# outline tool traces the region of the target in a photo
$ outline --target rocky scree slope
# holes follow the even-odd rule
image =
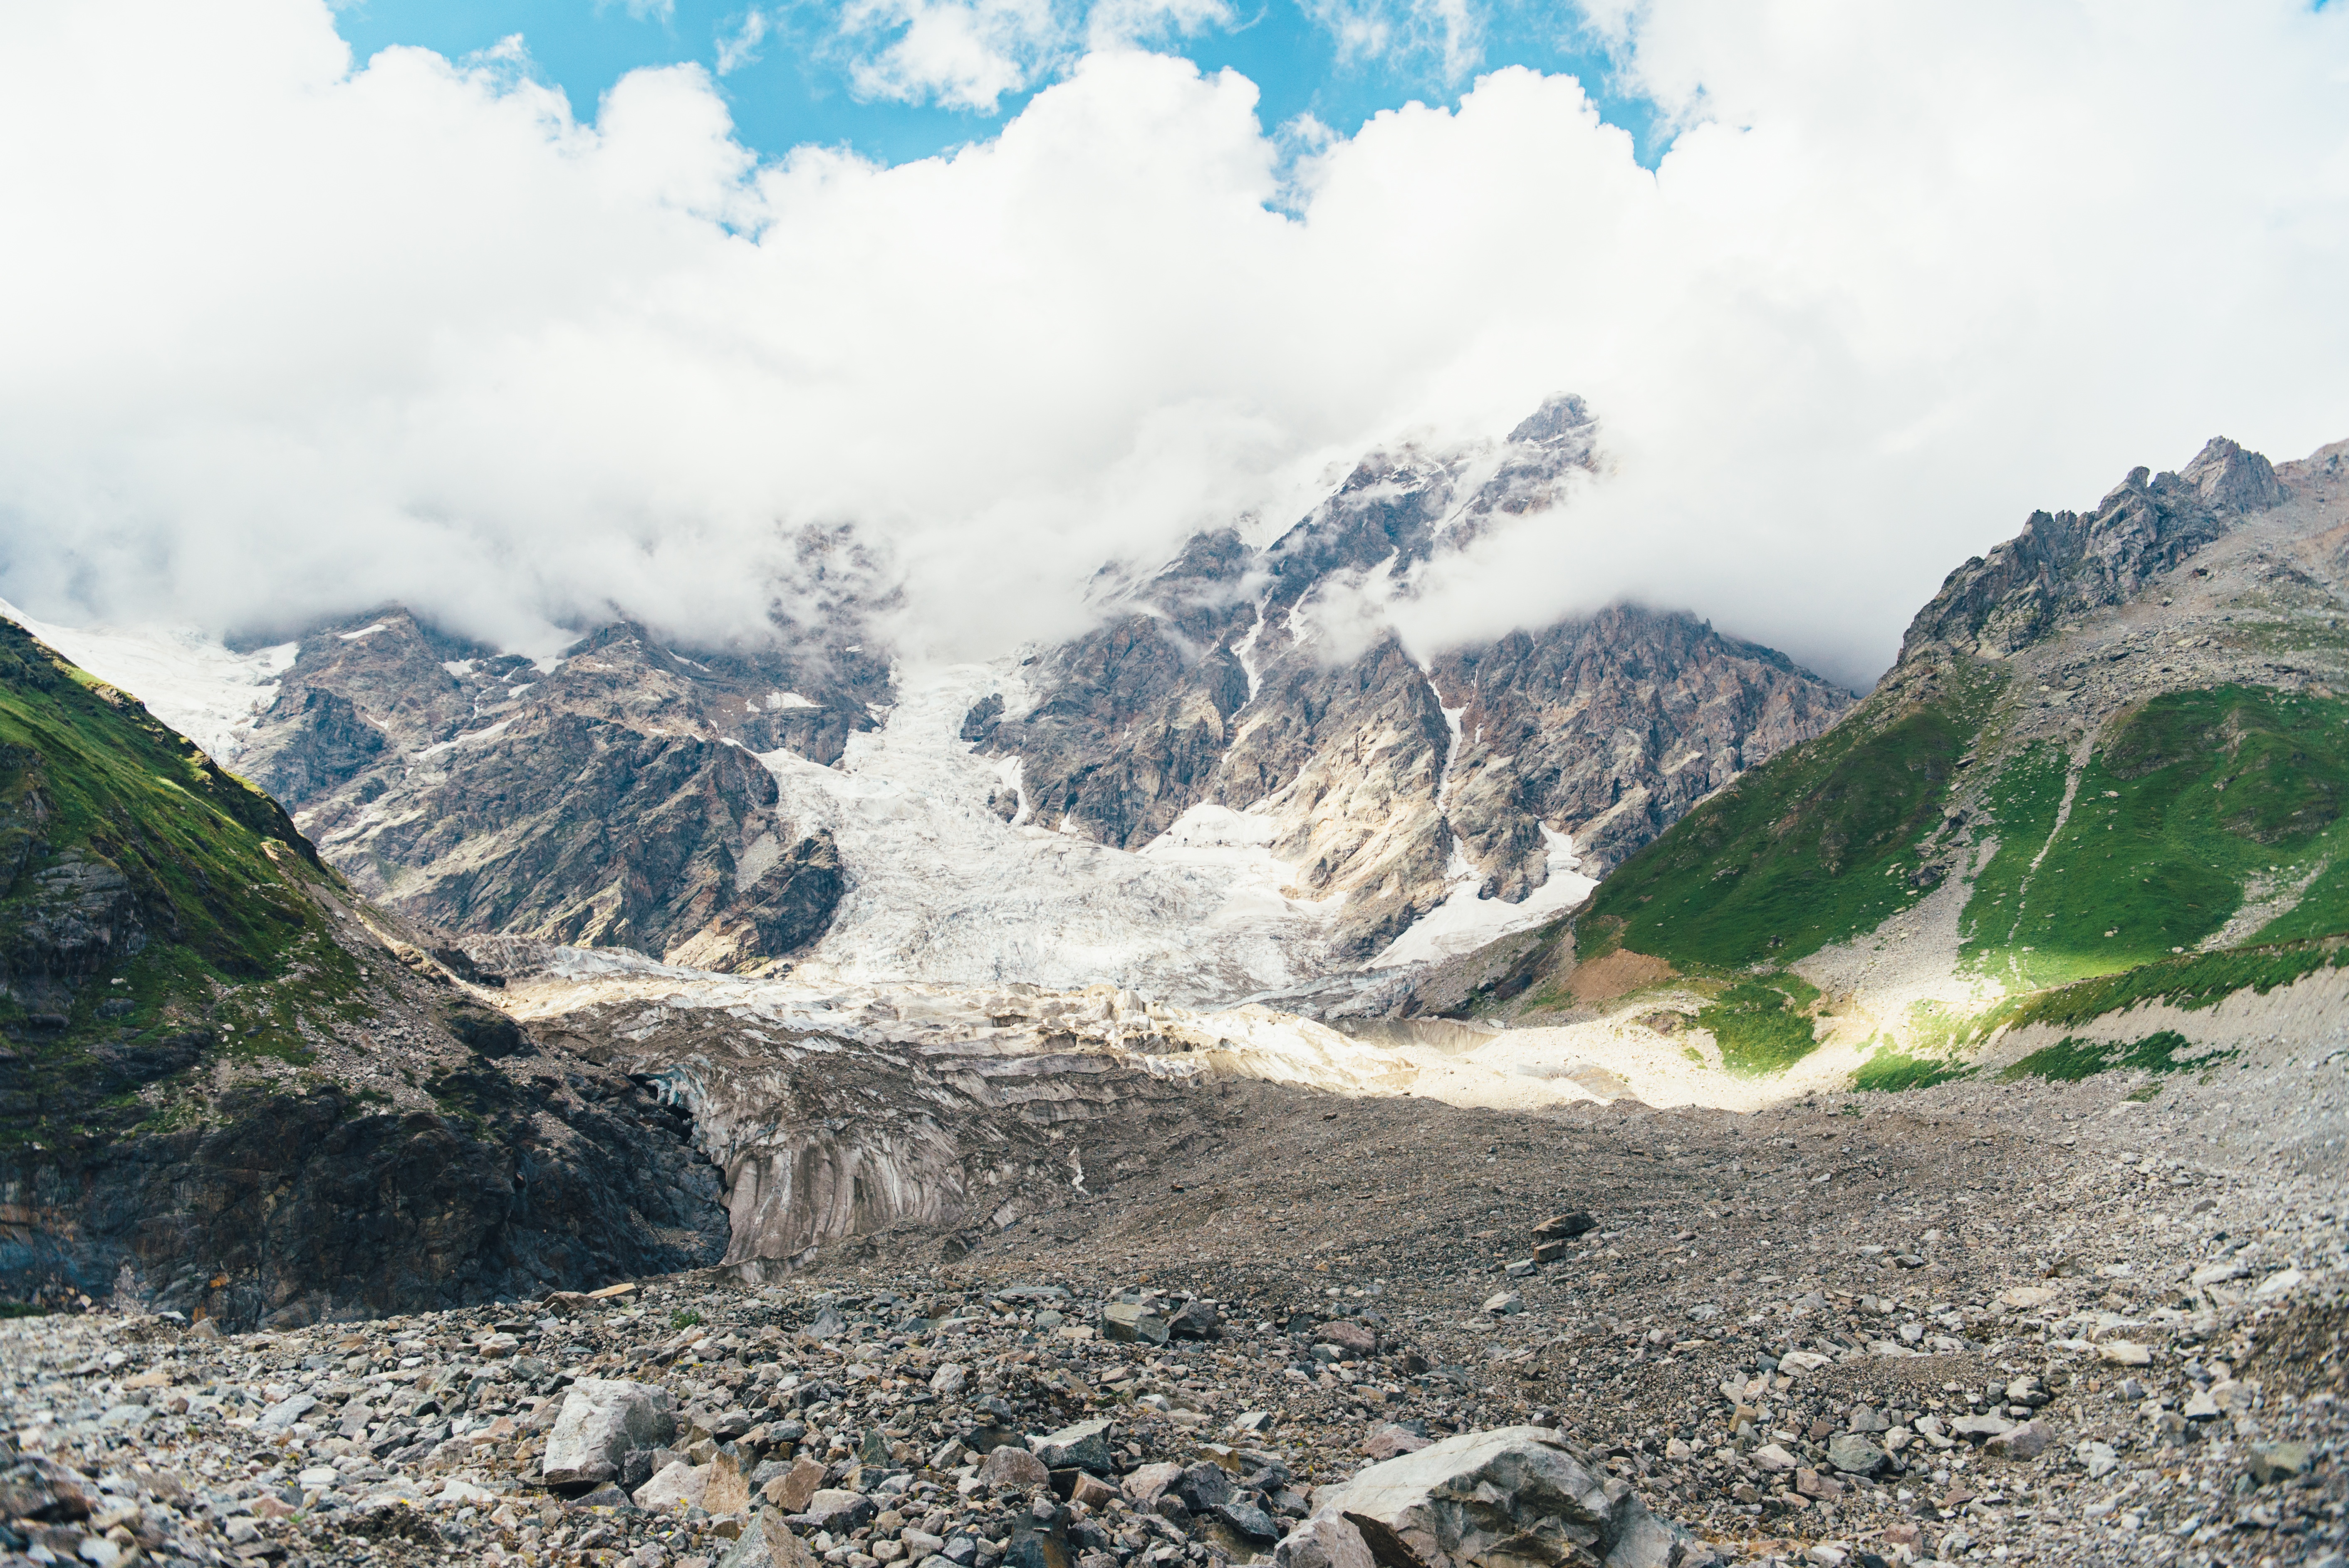
[[[358,891],[425,924],[636,949],[712,970],[749,969],[788,956],[823,934],[844,884],[839,850],[825,832],[802,832],[778,812],[775,782],[752,753],[784,748],[834,761],[847,735],[874,725],[867,705],[889,694],[885,664],[852,647],[681,654],[626,623],[600,628],[544,669],[522,657],[455,643],[401,610],[389,609],[316,630],[306,636],[238,764],[279,798]]]
[[[1769,1070],[1806,1053],[1820,1031],[1944,1049],[2017,1018],[2029,993],[2146,967],[2158,990],[2209,991],[2188,969],[2267,974],[2270,959],[2225,954],[2247,944],[2302,973],[2349,927],[2349,828],[2340,811],[2349,765],[2349,500],[2342,446],[2280,469],[2221,438],[2178,474],[2135,472],[2089,515],[2036,513],[2018,539],[1957,570],[1909,629],[1901,660],[1851,717],[1708,799],[1601,886],[1576,924],[1517,950],[1450,1005],[1472,1009],[1572,1008],[1579,999],[1636,1008],[1638,986],[1607,985],[1619,970],[1648,985],[1676,974],[1700,983],[1699,1022],[1751,1070]]]
[[[327,872],[280,809],[150,717],[136,701],[75,669],[12,624],[0,624],[0,1292],[19,1299],[123,1298],[241,1324],[459,1302],[715,1259],[724,1247],[714,1176],[690,1151],[678,1122],[626,1079],[536,1042]]]
[[[1230,531],[1201,535],[1147,580],[1105,591],[1103,623],[1082,637],[1046,651],[1023,668],[1017,711],[994,696],[972,709],[963,731],[981,750],[1018,760],[1017,780],[999,796],[1002,813],[1124,848],[1142,848],[1202,802],[1263,816],[1278,825],[1270,845],[1309,897],[1345,896],[1340,947],[1358,958],[1374,954],[1465,882],[1481,897],[1520,903],[1546,882],[1567,834],[1589,874],[1603,872],[1739,771],[1821,731],[1849,706],[1850,696],[1769,650],[1723,636],[1691,616],[1624,606],[1454,651],[1422,669],[1368,605],[1410,591],[1419,573],[1507,516],[1561,505],[1598,464],[1597,425],[1579,398],[1553,398],[1496,448],[1371,453],[1314,512],[1261,550]]]
[[[941,1236],[957,1252],[1075,1192],[1121,1191],[1202,1132],[1203,1108],[1226,1082],[1276,1082],[1340,1094],[1402,1094],[1418,1078],[1409,1061],[1319,1025],[1252,1006],[1200,1014],[1105,985],[1062,993],[1026,985],[801,987],[794,982],[696,975],[609,954],[478,937],[464,944],[471,962],[504,972],[506,1002],[539,1037],[644,1085],[693,1120],[697,1143],[718,1168],[731,1232],[725,1260],[763,1278],[808,1263],[827,1248],[872,1245],[876,1234]]]
[[[27,1506],[9,1527],[67,1560],[90,1535],[195,1558],[222,1545],[323,1563],[749,1563],[1164,1568],[1271,1559],[1290,1568],[1351,1560],[1314,1522],[1453,1435],[1538,1425],[1605,1489],[1666,1521],[1655,1563],[2322,1563],[2344,1543],[2338,1335],[2344,1250],[2333,1156],[2297,1171],[2238,1104],[2249,1079],[2144,1105],[2110,1081],[1949,1084],[1859,1106],[1792,1103],[1759,1117],[1619,1105],[1537,1119],[1237,1082],[1208,1099],[1196,1133],[1125,1191],[1066,1196],[946,1262],[936,1233],[888,1231],[778,1284],[724,1269],[539,1300],[232,1339],[110,1313],[0,1326],[0,1396],[26,1459],[0,1473]],[[1526,1478],[1492,1476],[1485,1505],[1568,1522]],[[2254,1071],[2267,1093],[2296,1089],[2290,1052]],[[1449,1560],[1495,1567],[1526,1559],[1472,1546]]]

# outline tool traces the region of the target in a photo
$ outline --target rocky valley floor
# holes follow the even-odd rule
[[[475,1309],[238,1336],[108,1305],[0,1325],[8,1561],[569,1563],[1121,1568],[1272,1558],[1303,1568],[1330,1560],[1294,1528],[1361,1469],[1461,1432],[1542,1427],[1676,1530],[1629,1538],[1609,1563],[2339,1563],[2344,1542],[2340,1044],[2284,1041],[2209,1074],[1955,1083],[1897,1094],[1816,1094],[1754,1113],[1582,1102],[1524,1113],[1242,1080],[1189,1082],[1135,1132],[1135,1161],[978,1238],[910,1223],[826,1245],[787,1276],[734,1266]]]

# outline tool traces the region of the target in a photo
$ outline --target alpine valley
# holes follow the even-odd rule
[[[624,618],[535,659],[454,635],[397,603],[232,644],[206,631],[0,621],[0,1294],[44,1307],[109,1308],[184,1357],[201,1319],[340,1427],[272,1413],[225,1439],[244,1466],[300,1470],[274,1542],[321,1559],[440,1548],[661,1564],[797,1542],[848,1568],[1450,1562],[1367,1524],[1359,1456],[1434,1466],[1446,1432],[1577,1455],[1588,1538],[1455,1561],[1672,1568],[1719,1561],[2132,1561],[2137,1539],[2257,1541],[2234,1561],[2313,1561],[2342,1540],[2340,1185],[2349,1056],[2349,442],[2272,464],[2224,438],[1959,565],[1913,619],[1895,663],[1864,696],[1716,628],[1698,606],[1618,604],[1416,651],[1385,620],[1489,531],[1608,481],[1593,411],[1558,396],[1501,439],[1363,457],[1304,517],[1193,536],[1170,560],[1103,568],[1087,630],[985,663],[917,666],[888,645],[891,599],[848,532],[807,535],[809,578],[843,587],[743,644]],[[680,1407],[658,1473],[740,1505],[664,1511],[655,1474],[563,1470],[555,1411],[670,1377]],[[56,1417],[59,1452],[205,1408]],[[111,1377],[123,1361],[53,1326],[59,1367]],[[1031,1447],[1032,1515],[990,1507]],[[1121,1423],[1097,1464],[1065,1418]]]

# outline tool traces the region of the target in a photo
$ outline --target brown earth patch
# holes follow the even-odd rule
[[[1606,1002],[1672,977],[1676,973],[1668,962],[1660,958],[1619,948],[1577,967],[1568,977],[1566,987],[1578,1002],[1588,1005]]]

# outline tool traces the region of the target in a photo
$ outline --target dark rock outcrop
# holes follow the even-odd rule
[[[363,891],[412,918],[457,932],[503,932],[580,944],[630,946],[682,964],[730,970],[761,967],[820,937],[844,887],[838,852],[827,835],[803,833],[778,815],[775,782],[751,753],[786,748],[820,761],[836,760],[848,735],[874,725],[865,705],[887,693],[885,665],[851,647],[794,655],[780,649],[683,654],[626,623],[590,634],[550,669],[452,640],[394,608],[307,635],[244,760],[255,779],[279,794],[328,858]]]
[[[535,1041],[512,1019],[351,901],[281,810],[111,688],[88,684],[12,623],[0,622],[0,1291],[16,1297],[118,1294],[217,1316],[233,1326],[471,1302],[715,1261],[727,1241],[717,1173],[691,1150],[687,1121],[622,1076]]]
[[[2122,602],[2222,535],[2240,516],[2281,504],[2286,494],[2267,459],[2217,437],[2181,472],[2153,475],[2139,466],[2090,513],[2033,511],[2019,535],[1955,569],[1904,635],[1899,664],[1930,658],[1940,649],[1999,658],[2042,640],[2064,621]]]
[[[0,1162],[13,1221],[0,1247],[0,1289],[23,1297],[66,1286],[100,1296],[123,1289],[150,1306],[214,1317],[232,1329],[450,1306],[710,1264],[724,1253],[727,1230],[716,1171],[691,1150],[688,1123],[627,1083],[571,1060],[572,1076],[606,1099],[593,1104],[550,1076],[510,1075],[487,1063],[430,1080],[441,1109],[385,1111],[334,1083],[296,1094],[249,1084],[222,1096],[201,1129],[88,1138],[58,1149],[18,1150]],[[119,1093],[160,1061],[108,1078]]]

